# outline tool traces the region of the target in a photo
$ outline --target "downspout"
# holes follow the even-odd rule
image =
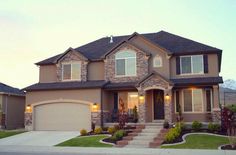
[[[102,129],[104,125],[103,118],[103,89],[101,89],[101,125]]]

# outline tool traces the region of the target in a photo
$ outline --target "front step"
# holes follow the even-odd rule
[[[132,140],[131,142],[130,140],[128,144],[135,145],[149,145],[150,141],[148,140]]]

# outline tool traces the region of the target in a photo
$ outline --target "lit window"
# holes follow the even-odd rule
[[[202,74],[203,72],[203,56],[201,55],[195,55],[193,56],[184,56],[180,57],[181,63],[181,74]]]
[[[162,67],[162,58],[161,57],[157,55],[157,56],[154,57],[153,62],[153,66],[156,67]]]
[[[68,63],[69,64],[65,63],[67,64],[62,64],[62,80],[80,80],[81,78],[81,63],[70,63],[72,64]]]
[[[136,53],[133,51],[121,51],[123,52],[119,52],[115,55],[116,65],[116,76],[136,76]]]
[[[187,90],[183,90],[184,108],[184,112],[201,112],[203,111],[203,107],[202,104],[203,106],[202,93],[202,89],[196,89],[190,90],[192,89],[185,89]]]

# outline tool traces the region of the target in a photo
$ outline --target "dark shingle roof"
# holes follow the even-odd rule
[[[59,90],[74,89],[78,89],[95,88],[100,88],[104,86],[107,82],[103,80],[98,80],[100,81],[92,81],[80,82],[76,81],[70,82],[62,82],[46,83],[37,83],[32,85],[25,88],[23,89],[27,91],[28,91],[51,90]]]
[[[152,42],[153,43],[158,45],[169,51],[174,54],[187,53],[202,52],[206,51],[210,52],[221,52],[221,50],[201,43],[175,35],[164,31],[161,31],[156,33],[139,34],[141,35]],[[117,36],[113,37],[113,43],[109,43],[110,39],[109,37],[102,38],[79,47],[74,49],[80,52],[86,57],[90,60],[97,60],[102,59],[102,56],[122,41],[129,38],[132,35],[128,35],[124,36]],[[43,65],[55,63],[55,60],[60,57],[61,54],[58,55],[36,63],[38,65]]]
[[[120,89],[118,88],[127,89],[135,89],[136,87],[135,88],[136,82],[120,82],[118,83],[109,83],[104,86],[105,89]]]
[[[21,95],[23,96],[24,94],[25,96],[24,92],[17,88],[12,87],[7,85],[0,82],[0,93],[6,94]]]
[[[171,79],[171,80],[174,84],[176,86],[194,85],[199,85],[210,84],[214,84],[223,83],[223,81],[222,77],[201,77],[199,78],[187,78]]]

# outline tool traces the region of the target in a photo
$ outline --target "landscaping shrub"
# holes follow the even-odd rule
[[[168,132],[165,137],[165,141],[169,143],[174,141],[176,138],[180,136],[181,130],[179,127],[174,127],[176,128],[171,128]]]
[[[103,127],[102,130],[104,131],[108,131],[108,127]]]
[[[234,104],[227,106],[228,109],[235,113],[236,113],[236,105],[232,105]]]
[[[194,121],[192,124],[192,129],[195,131],[199,131],[201,129],[202,125],[202,123],[197,121]]]
[[[99,128],[95,128],[94,133],[97,134],[101,134],[103,130],[102,129],[101,127],[97,127]]]
[[[80,130],[81,137],[82,136],[83,136],[87,135],[87,130],[84,129]]]
[[[220,130],[220,125],[218,124],[213,124],[211,121],[208,125],[208,130],[212,132],[216,132]]]
[[[116,138],[116,139],[120,139],[126,135],[126,132],[123,130],[119,130],[115,132],[114,135]]]
[[[163,126],[163,128],[168,129],[169,128],[169,124],[168,121],[164,121]]]
[[[114,127],[109,127],[107,130],[109,134],[114,134],[116,130],[116,128]]]

